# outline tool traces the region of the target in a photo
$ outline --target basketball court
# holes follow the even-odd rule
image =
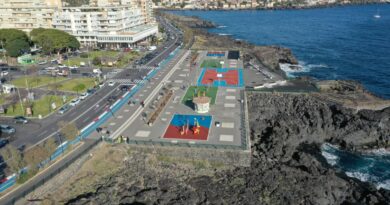
[[[198,81],[198,86],[205,86],[226,87],[243,87],[244,83],[243,77],[243,73],[242,69],[224,68],[203,68],[199,78]]]

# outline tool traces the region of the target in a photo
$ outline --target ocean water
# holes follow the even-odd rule
[[[171,11],[177,15],[197,16],[216,23],[220,26],[208,31],[222,35],[228,35],[236,39],[241,39],[259,45],[279,45],[291,48],[301,64],[303,69],[298,72],[289,71],[288,76],[297,76],[308,75],[318,79],[347,79],[361,81],[369,91],[390,100],[390,5],[375,5],[351,6],[329,8],[297,10],[260,11]],[[322,154],[330,165],[345,172],[348,176],[373,183],[379,188],[390,189],[390,153],[380,150],[364,155],[346,152],[325,143],[322,147]],[[378,12],[382,18],[373,18]]]
[[[321,148],[322,155],[324,156],[329,164],[335,167],[344,171],[347,176],[355,178],[365,182],[370,182],[374,184],[378,189],[382,188],[390,190],[390,153],[386,152],[383,150],[376,150],[375,152],[364,154],[354,154],[341,150],[336,147],[329,144],[323,144]]]
[[[241,39],[259,45],[281,45],[292,49],[303,68],[300,72],[290,72],[288,76],[295,76],[308,75],[318,79],[348,79],[360,81],[369,91],[390,100],[390,4],[385,4],[373,5],[351,6],[317,9],[295,10],[280,10],[276,11],[268,10],[254,11],[250,10],[242,11],[171,11],[175,14],[200,17],[214,22],[220,26],[208,31],[222,35],[229,35],[236,39]],[[382,16],[378,19],[373,16],[378,13]]]

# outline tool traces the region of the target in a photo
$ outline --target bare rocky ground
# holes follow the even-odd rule
[[[320,152],[320,145],[325,142],[337,144],[346,149],[355,150],[364,150],[374,147],[385,147],[389,146],[390,122],[390,109],[379,111],[362,111],[355,113],[351,110],[325,103],[310,95],[257,93],[248,93],[252,146],[252,162],[250,167],[238,167],[229,169],[209,164],[205,161],[185,161],[157,156],[152,153],[132,154],[123,162],[124,166],[114,173],[98,179],[85,191],[78,189],[79,196],[74,193],[65,203],[70,204],[325,204],[387,204],[390,200],[390,192],[382,189],[377,191],[372,185],[349,178],[328,166]],[[73,186],[78,186],[78,182],[74,182]],[[60,193],[65,193],[63,188]]]

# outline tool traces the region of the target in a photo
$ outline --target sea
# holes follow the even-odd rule
[[[326,8],[295,10],[255,10],[233,11],[201,11],[197,10],[181,11],[171,11],[176,14],[190,16],[197,16],[218,24],[217,28],[208,31],[221,35],[228,35],[235,39],[245,40],[256,45],[277,45],[290,48],[298,59],[303,68],[299,71],[287,71],[290,77],[306,75],[319,79],[346,79],[359,81],[371,92],[386,99],[390,99],[390,4],[374,4],[376,5],[345,6]],[[381,18],[374,18],[378,13]]]
[[[208,31],[220,35],[228,35],[235,39],[244,40],[257,45],[277,45],[290,48],[298,59],[302,68],[298,71],[284,69],[289,77],[308,76],[321,80],[332,79],[343,79],[360,81],[370,92],[386,99],[390,99],[390,4],[372,4],[368,5],[342,6],[327,8],[306,9],[298,10],[252,10],[230,11],[201,11],[197,10],[187,11],[170,11],[176,15],[195,16],[217,23],[217,27]],[[329,144],[324,144],[321,149],[323,155],[330,165],[342,171],[347,175],[365,182],[371,182],[378,188],[390,189],[390,153],[383,150],[377,150],[371,153],[359,154],[342,151],[336,147]]]

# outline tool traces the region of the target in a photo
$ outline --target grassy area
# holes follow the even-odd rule
[[[116,66],[112,66],[115,67],[122,67],[126,65],[130,62],[132,61],[140,55],[138,52],[128,52],[108,51],[92,51],[88,53],[89,57],[89,61],[90,61],[92,65],[92,62],[95,57],[102,57],[119,58],[119,60]],[[77,65],[75,66],[80,66],[80,62],[84,62],[87,66],[88,62],[88,58],[76,57],[72,57],[68,59],[70,60],[66,60],[65,59],[64,64],[68,66],[72,66]]]
[[[188,88],[186,93],[182,100],[182,103],[192,108],[194,107],[193,103],[192,102],[193,97],[197,95],[199,91],[201,93],[206,92],[206,96],[210,97],[211,99],[210,105],[211,103],[211,105],[215,104],[216,97],[218,89],[217,87],[198,86],[192,86]]]
[[[202,68],[221,68],[221,65],[219,60],[204,60],[201,65]]]
[[[62,91],[75,92],[81,93],[86,91],[86,90],[95,86],[95,78],[75,78],[62,83],[57,84],[59,85],[58,90]],[[76,92],[75,87],[78,85],[84,85],[82,89],[77,91]]]
[[[39,115],[45,116],[49,114],[53,111],[51,108],[51,104],[54,102],[58,108],[62,106],[64,104],[62,96],[47,95],[38,100],[34,101],[32,104],[33,116],[36,117]],[[12,108],[12,106],[8,107],[6,115],[9,116],[13,116],[24,115],[25,113],[25,109],[24,111],[21,106],[18,102],[15,107],[15,109]],[[73,98],[69,97],[68,96],[67,101],[68,102]],[[23,108],[26,109],[26,103],[25,105],[24,103]]]
[[[93,156],[87,160],[77,172],[70,178],[66,180],[67,182],[62,185],[55,193],[55,201],[60,200],[72,198],[81,194],[95,191],[96,187],[96,183],[99,183],[108,176],[109,176],[118,171],[124,164],[123,160],[126,155],[126,151],[119,148],[118,149],[114,148],[110,145],[106,144],[99,145],[99,151],[93,152]]]
[[[23,77],[12,80],[11,83],[17,87],[22,88],[26,88],[26,81],[29,88],[33,88],[47,85],[51,83],[56,83],[67,79],[63,77],[59,77],[41,76],[25,76],[27,77]]]

